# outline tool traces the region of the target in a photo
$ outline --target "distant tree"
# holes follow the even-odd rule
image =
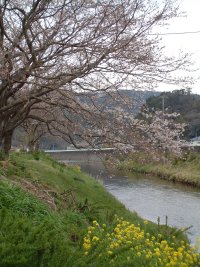
[[[170,78],[170,73],[186,64],[186,56],[177,59],[163,57],[157,36],[151,35],[153,27],[163,25],[169,19],[177,16],[178,9],[175,2],[171,0],[159,1],[160,2],[146,0],[102,1],[93,0],[89,1],[81,0],[74,1],[68,0],[29,0],[25,1],[17,0],[2,0],[0,4],[0,142],[5,153],[9,153],[14,129],[26,121],[31,119],[40,121],[42,116],[36,116],[35,111],[42,102],[50,109],[58,106],[59,112],[65,110],[65,125],[51,122],[52,127],[60,127],[59,131],[67,130],[66,134],[72,142],[74,132],[81,138],[82,132],[78,133],[79,128],[77,126],[83,114],[89,120],[87,129],[97,129],[98,123],[92,128],[92,123],[100,114],[101,109],[94,105],[82,105],[79,99],[80,93],[94,91],[105,92],[115,90],[128,84],[135,88],[148,87],[158,81],[175,83],[179,81]],[[88,133],[83,135],[88,137],[87,141],[96,135]],[[68,129],[73,124],[74,131]],[[76,115],[71,116],[74,111]],[[79,114],[80,118],[76,119]]]

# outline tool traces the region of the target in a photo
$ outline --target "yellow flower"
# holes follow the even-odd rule
[[[95,220],[94,219],[93,224],[98,227],[99,225],[97,221]]]
[[[99,238],[97,236],[93,236],[92,241],[99,241]]]
[[[93,221],[93,227],[88,227],[88,232],[84,238],[83,247],[83,251],[84,255],[88,255],[91,250],[98,249],[99,253],[96,255],[104,257],[107,253],[107,255],[116,255],[125,249],[127,252],[126,258],[128,262],[130,259],[130,252],[132,251],[132,257],[145,258],[148,266],[157,267],[161,266],[170,267],[187,267],[200,266],[197,264],[200,260],[200,255],[189,245],[183,241],[181,242],[181,246],[177,247],[175,243],[164,240],[162,235],[158,233],[157,237],[153,236],[149,233],[145,233],[140,227],[123,220],[124,219],[119,219],[112,231],[108,232],[105,225],[103,225],[104,233],[102,230],[97,221]],[[94,232],[98,231],[98,235],[94,235]],[[151,265],[152,258],[155,262]],[[144,224],[148,224],[148,221],[144,221]],[[103,247],[99,246],[99,244],[103,244]],[[113,263],[117,260],[114,258]],[[110,262],[112,261],[110,258]]]

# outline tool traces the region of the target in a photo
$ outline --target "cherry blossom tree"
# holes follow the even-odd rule
[[[151,112],[147,111],[142,113],[143,119],[140,120],[141,126],[140,126],[143,133],[142,135],[142,139],[144,150],[150,152],[152,149],[163,152],[170,152],[175,154],[180,155],[182,151],[182,147],[186,144],[182,137],[185,130],[186,124],[184,123],[178,122],[178,117],[181,115],[177,113],[169,113],[161,111],[157,111]]]
[[[92,133],[88,135],[88,141],[95,137],[94,128],[98,133],[108,134],[108,130],[102,130],[102,126],[98,125],[100,115],[104,117],[102,109],[93,104],[92,106],[80,102],[80,94],[85,94],[89,92],[111,92],[125,87],[138,88],[148,88],[158,82],[168,82],[172,83],[183,82],[169,76],[173,71],[186,66],[187,61],[185,55],[178,58],[168,58],[162,55],[162,49],[159,44],[159,39],[152,31],[165,24],[170,18],[178,16],[178,8],[174,0],[164,0],[157,3],[153,0],[75,0],[1,0],[0,5],[0,142],[5,153],[9,152],[14,129],[29,119],[49,121],[48,117],[39,116],[35,112],[42,105],[50,107],[64,115],[66,124],[64,125],[61,118],[56,122],[52,121],[46,124],[56,128],[71,140],[73,135],[81,137],[84,129],[80,120],[81,116],[88,120],[86,130],[93,129]],[[121,129],[126,128],[123,121]],[[52,128],[48,129],[53,133]]]

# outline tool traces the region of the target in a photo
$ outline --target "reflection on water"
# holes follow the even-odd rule
[[[193,226],[189,231],[188,235],[193,244],[195,241],[196,237],[200,237],[200,190],[190,187],[147,176],[131,174],[126,175],[121,173],[109,174],[105,169],[102,162],[88,163],[90,162],[81,162],[79,163],[75,163],[80,165],[82,170],[99,179],[102,180],[107,190],[123,203],[129,210],[135,211],[143,218],[156,222],[159,215],[162,224],[165,224],[165,217],[168,216],[168,221],[169,225],[180,227],[186,227]]]

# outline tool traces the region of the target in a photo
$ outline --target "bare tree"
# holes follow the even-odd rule
[[[159,81],[178,82],[170,77],[170,73],[174,70],[181,68],[186,62],[186,58],[182,57],[178,59],[163,57],[158,38],[150,34],[154,26],[162,25],[169,19],[177,15],[177,8],[174,1],[166,0],[158,4],[153,0],[105,0],[100,1],[94,0],[29,0],[25,1],[17,0],[1,0],[0,9],[0,142],[3,142],[3,150],[8,154],[11,144],[13,130],[28,119],[38,119],[34,111],[38,108],[39,104],[44,103],[50,107],[58,107],[60,111],[65,112],[65,117],[68,121],[68,126],[73,124],[72,119],[68,117],[67,112],[71,114],[75,111],[89,119],[94,118],[89,124],[95,121],[95,116],[99,116],[96,107],[91,113],[91,107],[81,105],[79,99],[80,93],[97,91],[104,92],[115,90],[131,84],[131,88],[144,88]],[[76,131],[70,131],[69,140],[73,133],[79,130],[76,122]],[[61,123],[57,123],[59,126],[62,131]]]

